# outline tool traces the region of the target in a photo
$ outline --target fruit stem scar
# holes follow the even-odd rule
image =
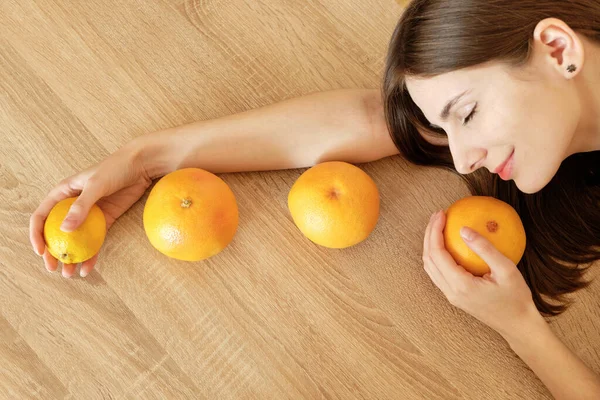
[[[189,208],[192,204],[192,200],[188,198],[186,198],[182,200],[181,207],[184,208]]]
[[[496,232],[498,229],[498,223],[495,221],[488,221],[486,225],[488,231],[492,233]]]
[[[329,193],[329,198],[331,199],[335,199],[339,198],[340,194],[341,194],[340,191],[336,188],[332,188]]]

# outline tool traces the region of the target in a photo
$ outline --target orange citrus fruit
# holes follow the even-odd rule
[[[460,230],[464,225],[471,228],[489,240],[495,248],[516,264],[520,261],[524,253],[526,245],[526,236],[522,222],[517,212],[508,204],[493,197],[479,196],[471,196],[459,200],[450,206],[446,213],[447,219],[444,234],[445,246],[456,262],[474,275],[482,276],[490,272],[489,266],[472,250],[466,244],[460,234]]]
[[[330,248],[346,248],[357,244],[366,239],[376,226],[378,220],[380,201],[377,187],[373,180],[361,169],[353,165],[342,162],[325,162],[312,167],[301,175],[293,185],[288,196],[288,206],[295,224],[306,237],[315,243]]]
[[[60,227],[70,208],[77,198],[73,197],[62,200],[53,207],[46,220],[44,226],[44,237],[47,248],[50,254],[63,263],[72,264],[80,263],[89,260],[98,253],[104,241],[106,234],[106,223],[104,215],[100,208],[96,205],[93,206],[85,220],[77,229],[71,232],[63,232]]]
[[[145,205],[143,216],[144,229],[151,244],[160,252],[175,259],[187,261],[199,261],[218,254],[232,241],[238,226],[238,209],[235,197],[228,185],[220,178],[205,170],[194,168],[187,168],[170,173],[158,181],[151,191]]]

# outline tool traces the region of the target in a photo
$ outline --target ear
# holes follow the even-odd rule
[[[567,24],[560,20],[555,18],[546,18],[538,23],[534,31],[534,51],[538,52],[539,56],[553,68],[562,76],[568,79],[575,77],[582,70],[585,59],[584,48],[582,43],[577,35]]]

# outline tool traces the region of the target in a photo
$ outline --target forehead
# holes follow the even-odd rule
[[[411,97],[418,107],[423,111],[430,121],[437,116],[449,100],[466,91],[473,94],[481,92],[493,84],[497,86],[501,82],[507,79],[507,72],[504,67],[497,65],[482,65],[449,72],[432,77],[422,77],[406,76],[406,85]]]

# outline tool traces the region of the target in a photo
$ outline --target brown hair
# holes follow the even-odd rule
[[[447,146],[435,145],[426,140],[420,132],[435,135],[445,134],[442,130],[431,127],[421,111],[412,100],[405,85],[405,75],[428,77],[489,62],[499,62],[512,66],[522,66],[528,62],[532,48],[533,32],[538,22],[548,17],[560,18],[576,32],[600,43],[600,1],[593,0],[413,0],[406,8],[393,34],[387,56],[383,86],[384,107],[389,130],[396,145],[403,156],[415,164],[437,166],[455,171],[451,154]],[[590,263],[600,258],[600,151],[576,154],[565,160],[551,182],[542,190],[534,194],[525,194],[519,191],[513,181],[505,182],[483,169],[462,177],[474,195],[493,196],[513,206],[519,214],[525,226],[527,237],[527,249],[518,267],[532,291],[534,301],[538,309],[549,316],[563,312],[569,302],[564,295],[586,286],[584,273]]]

